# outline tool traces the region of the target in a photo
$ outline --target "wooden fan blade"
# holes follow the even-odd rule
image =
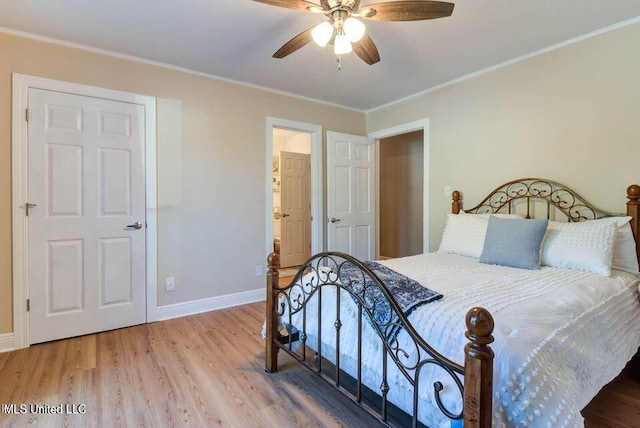
[[[286,8],[303,11],[308,11],[310,7],[316,8],[320,8],[317,4],[303,0],[252,0],[261,3]]]
[[[365,34],[360,41],[356,42],[352,44],[354,52],[364,61],[368,64],[372,65],[380,61],[379,53],[377,48],[371,37]]]
[[[273,56],[275,58],[281,59],[296,51],[312,41],[312,37],[311,33],[314,27],[311,27],[296,36],[290,40],[279,49]]]
[[[363,18],[372,20],[389,21],[412,21],[433,19],[451,16],[455,4],[446,2],[422,0],[409,0],[407,1],[401,1],[385,2],[368,5],[359,12],[364,14]],[[376,13],[370,16],[366,14],[369,9],[374,10]]]

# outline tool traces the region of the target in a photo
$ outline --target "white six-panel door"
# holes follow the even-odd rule
[[[311,210],[310,155],[298,153],[281,151],[280,156],[281,184],[281,232],[280,267],[286,267],[302,265],[311,255]]]
[[[143,323],[146,319],[145,235],[144,107],[140,105],[37,89],[29,89],[28,156],[28,198],[34,207],[29,209],[28,224],[29,244],[28,264],[30,309],[29,318],[30,342],[35,343]]]
[[[361,260],[373,260],[375,256],[375,141],[371,138],[333,132],[327,132],[327,180],[328,250],[345,252]]]

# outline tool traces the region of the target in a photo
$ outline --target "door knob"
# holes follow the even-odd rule
[[[33,203],[27,203],[29,202],[25,203],[26,216],[29,216],[29,212],[31,208],[33,208],[37,206],[37,204]]]
[[[141,229],[143,226],[142,222],[139,221],[132,224],[125,226],[128,228]]]
[[[331,224],[332,223],[340,222],[341,220],[342,219],[338,219],[334,217],[333,216],[330,220]]]
[[[282,215],[283,218],[288,217],[291,215],[284,213]]]

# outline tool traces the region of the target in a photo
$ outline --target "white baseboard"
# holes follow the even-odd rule
[[[266,292],[264,288],[254,290],[230,294],[175,304],[159,306],[156,311],[157,320],[159,321],[201,313],[255,302],[266,300]]]
[[[211,311],[265,300],[266,294],[264,287],[259,289],[192,301],[158,307],[156,311],[157,320],[159,321]],[[0,353],[11,351],[15,349],[14,337],[14,333],[0,334]]]
[[[14,344],[14,334],[12,333],[6,333],[4,334],[0,334],[0,353],[5,352],[11,351],[15,349]]]

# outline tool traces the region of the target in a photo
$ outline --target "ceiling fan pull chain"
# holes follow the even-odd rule
[[[337,55],[336,58],[336,59],[338,66],[338,71],[341,71],[341,55]]]

